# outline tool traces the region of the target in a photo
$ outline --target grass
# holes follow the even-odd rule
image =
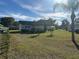
[[[0,34],[0,59],[6,59],[8,55],[9,44],[10,42],[9,41],[9,37],[10,39],[9,33],[2,33],[4,34]],[[3,56],[4,56],[4,57],[3,58]]]
[[[20,30],[9,30],[10,33],[20,33]]]
[[[52,37],[48,37],[50,34],[50,32],[42,33],[38,35],[39,34],[10,34],[11,36],[11,41],[10,39],[11,44],[10,49],[10,56],[11,54],[15,56],[20,55],[18,56],[31,55],[52,55],[56,57],[53,59],[79,59],[79,52],[75,47],[71,40],[71,33],[63,30],[55,30],[53,33],[54,36]],[[79,37],[79,34],[75,34],[77,42],[79,42],[79,39],[78,41]],[[33,36],[35,37],[32,37]]]

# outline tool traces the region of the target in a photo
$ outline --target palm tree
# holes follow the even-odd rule
[[[72,26],[71,24],[72,34],[72,41],[78,50],[79,50],[79,46],[76,42],[75,39],[74,26],[74,22],[76,15],[75,16],[75,11],[78,10],[79,4],[79,0],[68,0],[68,3],[67,4],[61,3],[59,3],[55,4],[55,7],[61,7],[66,11],[70,11],[71,13],[71,20],[72,24],[71,22]]]

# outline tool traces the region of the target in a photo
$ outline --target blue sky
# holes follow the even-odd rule
[[[60,8],[56,9],[56,12],[54,12],[53,7],[54,4],[57,3],[65,3],[66,5],[67,1],[68,0],[0,0],[0,17],[9,16],[13,17],[17,20],[30,20],[28,21],[33,20],[39,20],[41,18],[47,18],[51,17],[55,19],[57,19],[57,21],[61,21],[63,18],[67,18],[68,14],[69,13],[65,13],[61,11],[63,10]]]

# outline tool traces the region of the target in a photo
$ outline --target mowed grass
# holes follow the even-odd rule
[[[11,42],[10,50],[13,54],[17,54],[22,56],[23,55],[52,55],[56,57],[56,59],[59,59],[60,56],[60,59],[79,59],[79,52],[74,45],[71,40],[71,33],[63,30],[55,30],[53,33],[53,37],[49,37],[50,33],[50,32],[43,33],[39,34],[11,34],[10,33],[11,37],[10,43]],[[77,43],[79,42],[79,34],[75,34]]]

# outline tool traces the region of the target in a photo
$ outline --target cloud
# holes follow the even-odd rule
[[[44,11],[44,8],[43,10],[41,6],[36,6],[34,7],[30,5],[24,5],[22,4],[21,6],[26,9],[28,9],[33,12],[39,15],[40,18],[45,18],[49,19],[47,18],[52,17],[56,19],[67,18],[67,16],[70,16],[69,13],[59,12],[54,13],[52,12],[45,12],[45,13],[41,11]]]
[[[41,12],[44,11],[44,10],[41,5],[33,7],[34,6],[28,5],[21,4],[21,5],[23,8],[28,9],[37,14],[41,16],[42,17],[48,17],[46,18],[51,17],[61,17],[59,18],[64,17],[68,16],[67,15],[67,14],[63,12],[60,12],[58,13],[59,12],[55,13],[51,12],[53,13],[48,12],[50,13],[46,12],[47,13]]]
[[[13,17],[19,19],[24,19],[22,20],[29,18],[29,16],[27,16],[19,14],[10,13],[8,14],[0,14],[0,17]]]
[[[9,17],[9,15],[5,14],[1,14],[0,12],[0,17]]]
[[[40,15],[44,17],[48,17],[59,18],[66,18],[71,15],[70,14],[70,13],[58,12],[56,13],[39,13]]]
[[[62,3],[67,4],[68,2],[68,0],[54,0],[54,3]]]
[[[25,20],[34,20],[42,18],[45,18],[43,17],[47,18],[51,17],[57,19],[66,18],[70,16],[70,13],[59,12],[53,13],[53,0],[40,0],[42,1],[38,0],[28,0],[30,1],[29,4],[27,0],[14,0],[14,2],[15,2],[22,8],[26,9],[27,11],[27,9],[33,12],[38,15],[40,16],[35,18],[36,17],[32,17],[18,13],[19,14],[15,13],[10,13],[9,15],[18,19]],[[62,2],[63,3],[67,3],[67,0],[61,1],[63,0],[54,0],[55,2],[54,3],[58,2],[58,3]],[[39,1],[41,2],[38,2]],[[59,10],[59,9],[58,8],[58,10]]]
[[[9,15],[17,19],[22,20],[28,21],[39,20],[41,18],[39,17],[33,17],[25,15],[20,14],[15,14],[13,13]]]
[[[67,17],[68,13],[64,13],[64,12],[56,12],[56,13],[53,13],[53,4],[52,3],[54,2],[51,0],[48,1],[48,0],[43,0],[41,3],[38,3],[38,2],[37,3],[36,2],[31,4],[27,4],[27,3],[26,4],[17,0],[17,1],[14,2],[18,3],[22,8],[24,8],[24,9],[29,9],[31,11],[37,14],[37,15],[39,15],[39,17],[45,17],[48,18],[48,17],[55,17],[55,18],[59,18],[59,17],[62,18],[62,17],[65,17],[65,18]],[[62,2],[64,3],[67,2],[66,0]],[[54,3],[57,2],[58,0],[56,0]],[[62,0],[59,0],[59,2]],[[47,3],[47,2],[49,2]],[[35,1],[35,0],[34,1]],[[47,5],[46,4],[47,4]]]
[[[30,18],[29,16],[18,14],[17,14],[12,13],[9,15],[15,18],[24,20]]]
[[[31,2],[29,3],[28,1],[24,0],[25,1],[19,0],[14,0],[14,2],[18,4],[20,6],[25,9],[28,9],[34,12],[36,11],[39,12],[51,12],[53,7],[51,6],[53,6],[53,1],[51,0],[41,0],[42,1],[38,0],[32,0],[34,1],[30,0],[29,1]],[[51,3],[50,1],[51,1],[52,1]]]
[[[12,17],[16,19],[17,21],[21,20],[28,21],[38,20],[42,18],[38,17],[33,17],[25,15],[23,15],[19,13],[9,13],[7,14],[0,14],[0,17]]]
[[[24,4],[20,4],[21,7],[26,9],[38,11],[45,11],[41,5],[31,6],[33,5]]]

